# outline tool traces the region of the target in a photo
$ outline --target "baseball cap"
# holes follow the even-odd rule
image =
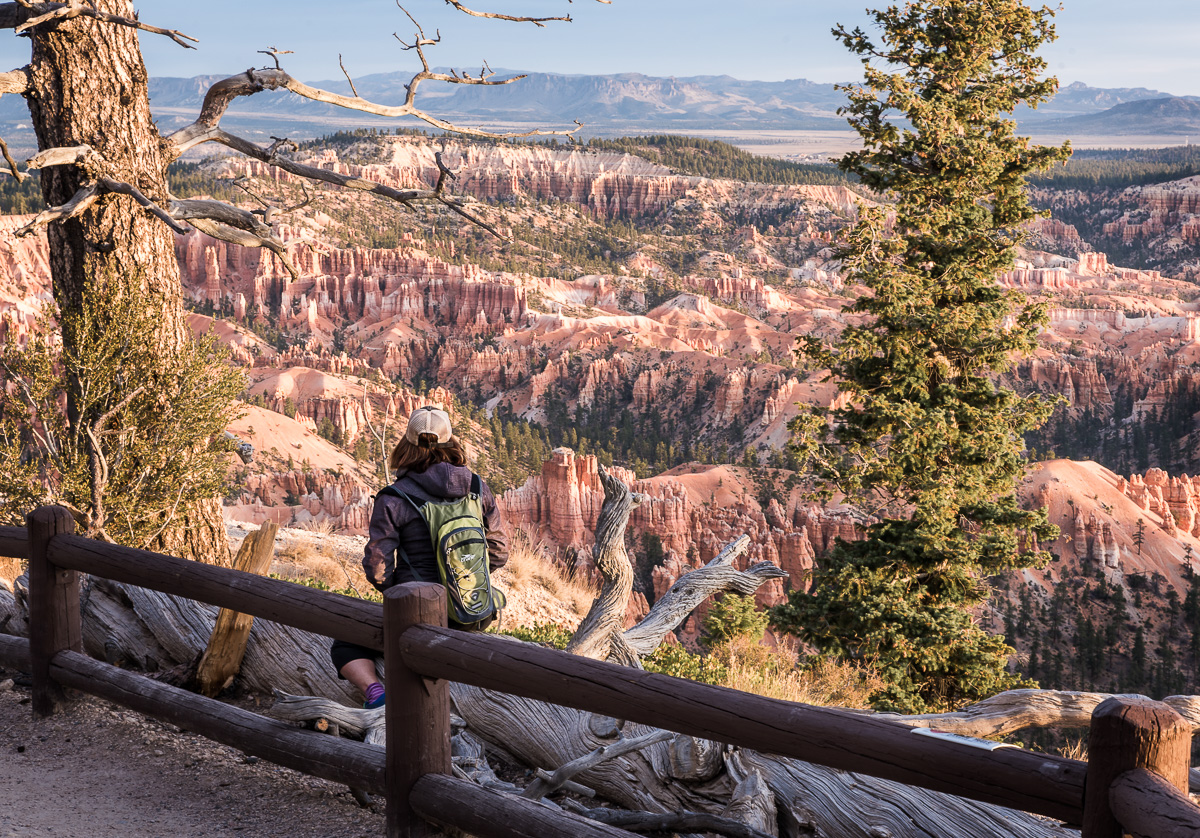
[[[424,406],[414,411],[409,418],[404,438],[414,445],[419,445],[421,435],[427,434],[434,435],[438,444],[444,444],[450,441],[452,434],[452,425],[448,413],[433,406]]]

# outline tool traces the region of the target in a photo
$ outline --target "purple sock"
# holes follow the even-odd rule
[[[374,704],[385,695],[384,685],[379,682],[373,682],[365,691],[364,697],[367,704]]]

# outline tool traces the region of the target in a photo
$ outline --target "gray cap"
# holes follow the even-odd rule
[[[450,418],[447,412],[432,406],[425,406],[414,411],[409,418],[404,438],[415,446],[419,444],[420,435],[425,434],[435,435],[438,444],[444,444],[450,441],[453,432]]]

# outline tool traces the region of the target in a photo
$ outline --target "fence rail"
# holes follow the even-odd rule
[[[54,713],[62,686],[79,689],[188,728],[260,757],[317,776],[386,795],[388,836],[426,836],[429,821],[499,838],[542,835],[629,836],[627,832],[471,785],[450,776],[448,680],[630,720],[687,734],[1036,813],[1084,826],[1083,838],[1106,838],[1126,831],[1149,838],[1200,834],[1200,810],[1186,797],[1187,747],[1180,765],[1162,763],[1163,748],[1146,746],[1175,711],[1150,700],[1134,701],[1147,715],[1141,728],[1136,714],[1116,714],[1137,729],[1117,736],[1099,764],[1105,741],[1101,733],[1091,764],[1007,747],[987,751],[922,735],[907,726],[841,710],[796,704],[601,662],[498,637],[452,631],[445,627],[444,594],[439,586],[415,584],[389,589],[382,606],[290,583],[81,538],[65,509],[44,507],[29,516],[29,529],[0,527],[0,555],[28,556],[30,563],[30,640],[0,637],[0,661],[33,672],[35,713]],[[111,667],[80,654],[78,572],[158,590],[374,648],[384,652],[388,694],[386,750],[315,734]],[[1085,814],[1084,791],[1100,781],[1104,786],[1089,798]]]

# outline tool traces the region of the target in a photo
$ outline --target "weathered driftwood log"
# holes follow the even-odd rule
[[[626,485],[601,467],[598,474],[606,494],[598,522],[593,553],[594,562],[604,581],[600,592],[566,648],[570,653],[601,660],[613,660],[630,666],[640,666],[637,653],[630,648],[622,636],[627,606],[633,586],[633,571],[623,542],[630,512],[643,501],[643,496],[631,493]]]
[[[213,697],[231,684],[241,665],[254,620],[253,616],[222,608],[219,613],[209,642],[197,665],[196,681],[202,694]],[[269,520],[258,530],[246,536],[234,561],[234,569],[262,576],[268,571],[274,552],[274,541],[278,526]]]
[[[743,535],[728,545],[704,567],[684,574],[655,604],[643,620],[622,634],[623,641],[639,655],[648,655],[657,649],[665,635],[683,623],[696,607],[710,597],[719,593],[753,594],[762,585],[771,579],[787,577],[786,573],[770,562],[760,562],[743,571],[735,568],[735,561],[747,550],[750,539]]]
[[[603,745],[583,756],[559,766],[553,773],[546,772],[544,777],[540,776],[528,785],[522,793],[523,797],[536,800],[546,796],[560,789],[577,775],[606,761],[617,758],[672,738],[671,731],[658,730],[633,739],[620,738],[615,742]]]
[[[976,737],[997,737],[1026,728],[1059,727],[1064,728],[1088,728],[1094,708],[1112,696],[1102,693],[1022,689],[1001,693],[953,713],[904,716],[895,714],[876,714],[876,718],[886,719],[918,727],[931,727]],[[1200,696],[1171,696],[1162,700],[1181,715],[1192,726],[1193,732],[1200,728]]]

